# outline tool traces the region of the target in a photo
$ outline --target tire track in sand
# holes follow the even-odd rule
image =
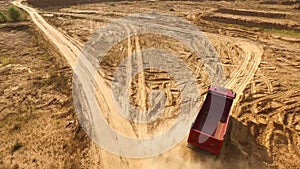
[[[142,56],[140,43],[139,36],[137,35],[134,36],[135,40],[135,52],[137,59],[137,65],[140,71],[142,72],[138,72],[138,85],[137,90],[141,92],[136,92],[141,94],[139,94],[138,98],[137,96],[137,100],[139,100],[139,106],[140,106],[142,111],[147,111],[143,109],[147,109],[146,97],[146,91],[145,74],[143,70],[144,70],[143,65],[143,60]]]
[[[263,48],[257,44],[253,43],[245,42],[243,39],[226,37],[226,36],[207,33],[205,34],[213,41],[217,43],[220,43],[220,39],[231,42],[234,46],[235,45],[241,49],[244,53],[244,59],[241,65],[235,70],[231,73],[230,77],[225,83],[225,87],[228,88],[233,89],[237,94],[237,96],[241,95],[245,88],[246,88],[247,84],[249,84],[254,76],[255,73],[258,69],[258,67],[261,61],[263,53]],[[234,99],[237,100],[239,99]]]

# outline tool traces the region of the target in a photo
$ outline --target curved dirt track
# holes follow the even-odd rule
[[[237,46],[243,51],[244,55],[244,59],[241,64],[237,66],[239,67],[230,74],[230,78],[226,81],[225,86],[226,87],[234,90],[237,94],[238,95],[242,94],[242,93],[245,88],[250,82],[254,75],[254,74],[257,70],[262,58],[263,52],[263,51],[262,47],[253,43],[246,42],[241,39],[236,38],[234,39],[219,35],[207,33],[207,36],[213,41],[219,40],[220,41],[225,40],[231,42],[232,45],[236,45]],[[219,42],[214,42],[217,43],[221,43]]]
[[[211,167],[213,162],[210,158],[203,162],[193,162],[194,154],[190,150],[186,148],[185,140],[171,150],[157,157],[144,159],[129,159],[116,156],[98,148],[94,143],[89,150],[89,155],[92,159],[89,159],[90,164],[85,164],[91,168],[101,167],[104,168],[156,168],[170,167],[189,168],[198,167],[206,168]],[[239,97],[246,87],[251,81],[260,63],[263,52],[263,49],[259,46],[255,44],[241,41],[237,42],[237,39],[230,38],[213,34],[207,34],[208,38],[217,43],[219,43],[220,39],[231,42],[239,47],[244,52],[244,59],[235,71],[231,73],[230,77],[226,83],[226,87],[234,89],[237,93]],[[29,13],[33,22],[60,51],[72,68],[74,68],[78,57],[80,54],[80,47],[84,45],[80,43],[72,38],[65,35],[46,22],[44,19],[35,9],[22,4],[21,1],[15,1],[13,4],[23,9]],[[104,106],[107,111],[116,114],[117,112],[113,105],[114,105],[112,98],[103,97],[108,95],[112,96],[110,89],[106,86],[103,78],[99,76],[97,78],[97,84],[102,88],[98,88],[100,101]],[[133,48],[130,38],[128,38],[128,55],[130,55],[133,50],[137,51],[141,50],[141,45],[139,42],[139,37],[136,36],[133,43],[136,45]],[[142,72],[138,78],[138,84],[143,91],[145,90],[143,87],[145,83],[145,76]],[[122,127],[125,128],[129,135],[134,134],[134,130],[129,122],[128,125],[116,126],[116,128]],[[145,93],[143,92],[137,97],[144,102],[145,99]],[[158,166],[152,166],[152,162],[159,160]],[[171,164],[167,161],[178,161],[178,164]],[[186,157],[186,159],[180,158],[181,154]],[[191,162],[186,164],[184,160],[188,160]],[[139,60],[139,67],[143,61]],[[145,103],[140,103],[141,105],[145,105]],[[217,164],[217,166],[221,166],[221,164]],[[79,80],[82,77],[78,76]],[[122,124],[112,124],[115,125],[120,125]],[[128,64],[131,64],[129,60]]]

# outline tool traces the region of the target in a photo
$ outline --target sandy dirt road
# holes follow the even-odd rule
[[[215,166],[221,166],[221,162],[210,159],[200,162],[192,162],[195,157],[193,152],[186,148],[185,140],[171,150],[157,157],[144,159],[129,159],[113,155],[105,151],[100,149],[94,144],[91,146],[89,153],[91,163],[86,165],[92,168],[100,167],[105,168],[135,168],[143,166],[143,168],[152,168],[154,167],[161,168],[165,166],[176,168],[189,167],[187,168],[200,167],[205,168]],[[208,38],[217,43],[223,40],[228,41],[238,46],[244,53],[242,64],[238,65],[238,67],[230,76],[226,83],[226,87],[234,89],[237,92],[238,96],[242,93],[245,88],[251,81],[260,63],[263,50],[259,45],[253,43],[245,42],[232,38],[221,36],[214,34],[207,34]],[[80,55],[83,44],[65,35],[46,22],[44,19],[35,9],[22,4],[21,1],[15,1],[13,4],[23,9],[29,13],[33,22],[58,49],[73,69],[77,61],[77,57]],[[100,103],[103,103],[104,107],[103,107],[107,112],[118,113],[114,106],[113,99],[105,96],[111,96],[111,90],[105,83],[104,79],[98,75],[96,79],[99,89],[98,98]],[[135,47],[131,46],[132,42],[128,42],[128,55],[130,55],[130,51],[140,50],[140,46],[138,37],[134,38]],[[115,126],[125,128],[126,134],[131,135],[135,132],[131,125]],[[144,86],[145,82],[145,76],[143,73],[138,75],[138,86]],[[143,91],[138,97],[141,101],[145,100],[145,95]],[[86,77],[78,75],[78,79],[82,78],[81,81],[85,81]],[[150,165],[155,161],[160,161],[154,166]],[[182,154],[187,158],[184,159],[177,154]],[[170,161],[177,161],[178,163],[170,164]],[[191,163],[186,164],[184,160],[189,160]],[[141,66],[143,61],[139,60]],[[143,87],[140,88],[144,91]],[[139,103],[143,105],[144,103]]]

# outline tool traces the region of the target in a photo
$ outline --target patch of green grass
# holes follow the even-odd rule
[[[7,19],[5,15],[0,11],[0,23],[4,23],[7,22]]]
[[[10,21],[17,22],[17,21],[21,21],[22,17],[21,19],[21,13],[19,9],[16,7],[12,6],[8,8],[7,11],[8,15],[10,19]]]
[[[267,32],[273,34],[285,36],[295,38],[300,38],[300,32],[295,31],[291,30],[286,30],[272,29],[265,28],[261,29],[265,32]]]
[[[7,8],[0,11],[0,23],[11,22],[16,22],[23,21],[26,17],[26,16],[25,12],[18,8],[19,7],[13,6],[7,6],[9,7],[5,7]]]
[[[16,151],[22,147],[23,145],[21,143],[17,142],[18,143],[15,143],[11,150],[12,153]]]

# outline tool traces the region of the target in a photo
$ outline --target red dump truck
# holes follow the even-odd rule
[[[236,94],[232,90],[220,87],[215,86],[211,86],[208,91],[206,98],[198,114],[196,119],[191,128],[188,139],[188,144],[205,150],[214,154],[218,155],[220,152],[223,144],[224,138],[229,120],[230,115],[230,111],[234,98],[235,100]]]

